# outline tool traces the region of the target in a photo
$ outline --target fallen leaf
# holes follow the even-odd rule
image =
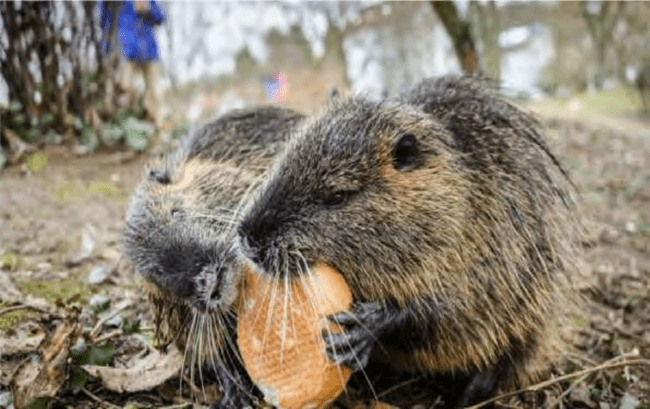
[[[589,390],[587,386],[583,384],[581,384],[574,389],[570,394],[570,398],[574,406],[577,404],[581,407],[596,408],[596,404],[591,398]]]
[[[21,302],[23,298],[21,293],[18,289],[13,283],[11,279],[7,273],[0,271],[0,301],[4,302],[13,303]]]
[[[116,368],[93,365],[82,365],[81,367],[87,374],[100,380],[105,388],[117,392],[133,392],[149,390],[161,384],[172,377],[178,375],[182,365],[182,354],[176,347],[170,346],[167,353],[163,354],[157,351],[151,353],[132,367],[128,368]]]
[[[81,330],[79,322],[79,308],[72,307],[66,311],[65,318],[58,324],[53,332],[42,341],[39,352],[30,359],[26,359],[16,372],[11,381],[11,386],[14,398],[14,407],[23,408],[36,401],[42,401],[42,398],[50,398],[55,396],[66,380],[67,362],[70,347],[79,335]]]
[[[17,355],[25,354],[37,350],[42,341],[45,337],[45,334],[39,334],[31,338],[25,339],[0,339],[0,356],[4,356]]]

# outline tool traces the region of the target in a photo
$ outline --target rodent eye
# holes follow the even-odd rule
[[[331,195],[327,196],[322,199],[322,203],[326,206],[336,206],[341,204],[345,202],[349,196],[350,192],[344,191],[336,191]]]
[[[149,171],[149,180],[165,185],[171,183],[171,178],[168,171],[162,170],[153,170],[153,169]]]
[[[393,165],[395,169],[404,171],[413,169],[419,165],[421,161],[420,151],[416,137],[411,134],[405,133],[400,135],[392,150],[392,155]]]

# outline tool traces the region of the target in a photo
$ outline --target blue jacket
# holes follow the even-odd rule
[[[126,0],[118,8],[118,18],[117,35],[122,54],[126,59],[144,63],[158,59],[158,50],[153,30],[153,26],[164,23],[165,17],[161,9],[154,0],[150,0],[149,13],[145,16],[137,14],[132,0]],[[103,0],[99,2],[100,24],[104,34],[105,40],[113,22],[113,15]],[[104,41],[102,47],[104,51],[108,51],[111,45]]]

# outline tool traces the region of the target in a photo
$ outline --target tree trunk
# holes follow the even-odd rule
[[[584,17],[591,37],[595,47],[597,63],[597,72],[595,80],[596,87],[600,89],[606,76],[606,59],[608,47],[612,42],[614,29],[621,15],[624,8],[624,2],[599,1],[600,8],[597,13],[592,13],[589,9],[589,5],[586,0],[581,2],[583,18]]]
[[[479,74],[480,70],[479,68],[477,52],[471,33],[469,22],[461,19],[453,2],[451,1],[430,1],[431,5],[443,24],[454,45],[455,51],[460,64],[464,72],[468,74]]]

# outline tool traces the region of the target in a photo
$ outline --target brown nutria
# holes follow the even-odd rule
[[[449,406],[466,406],[494,395],[499,388],[521,385],[535,376],[534,366],[547,345],[573,264],[573,239],[576,225],[574,189],[565,171],[549,150],[536,121],[480,81],[467,77],[446,77],[426,81],[399,96],[376,103],[354,97],[334,104],[318,117],[309,120],[291,139],[265,182],[242,215],[238,233],[242,253],[263,273],[280,278],[308,272],[310,264],[323,263],[341,272],[349,284],[355,301],[352,312],[329,317],[346,328],[344,332],[324,335],[331,359],[360,371],[371,361],[386,360],[394,371],[412,371],[423,374],[451,374],[459,392],[445,403]]]
[[[235,244],[235,228],[239,211],[247,196],[259,183],[292,130],[302,120],[302,115],[286,109],[267,107],[232,112],[207,125],[188,133],[178,150],[169,156],[153,159],[146,166],[144,177],[132,198],[126,221],[125,234],[125,254],[133,263],[138,273],[146,279],[146,291],[153,307],[157,337],[165,343],[175,342],[189,359],[190,368],[198,367],[201,381],[215,380],[221,383],[224,398],[214,406],[235,408],[245,406],[255,399],[253,386],[242,367],[234,341],[236,325],[235,306],[240,286],[241,260]]]

